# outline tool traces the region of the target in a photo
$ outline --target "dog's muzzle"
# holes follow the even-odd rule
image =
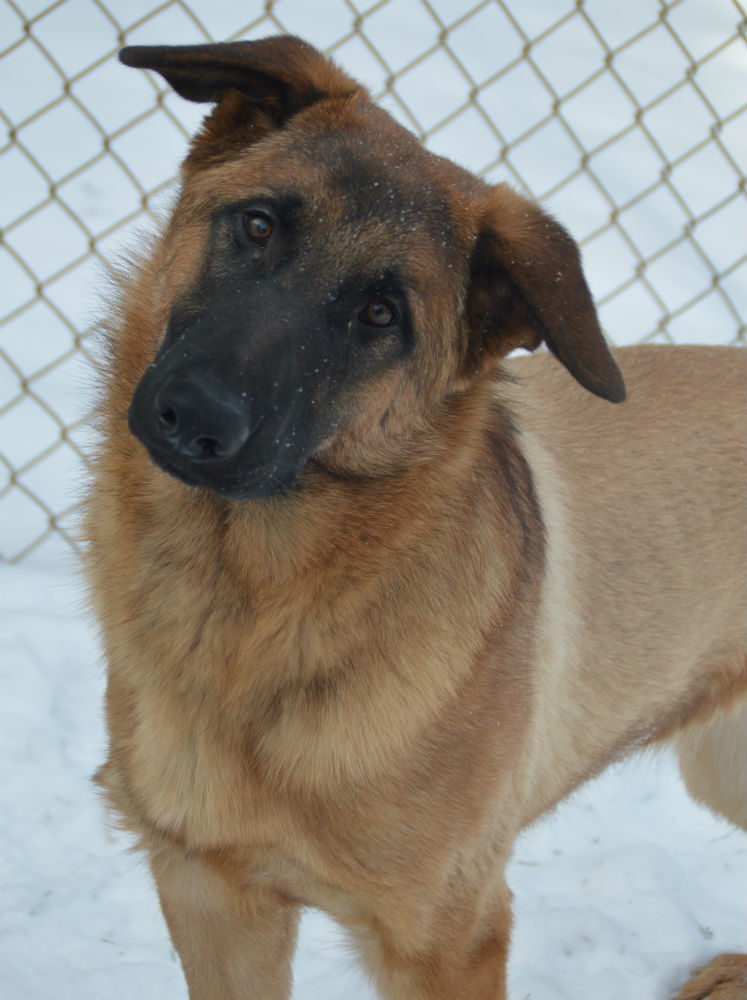
[[[241,498],[248,494],[255,495],[264,489],[248,484],[255,476],[246,454],[252,447],[251,440],[261,421],[253,421],[251,401],[245,391],[229,384],[205,364],[192,362],[165,373],[159,371],[157,363],[149,368],[135,391],[128,413],[128,428],[146,447],[153,461],[165,471],[190,485],[202,487],[226,496]]]

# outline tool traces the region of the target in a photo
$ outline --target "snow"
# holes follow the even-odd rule
[[[94,627],[86,614],[75,556],[54,537],[17,565],[0,568],[0,1000],[184,999],[186,990],[145,865],[124,834],[113,829],[90,779],[105,755],[102,723],[103,667]],[[747,837],[688,800],[672,757],[664,751],[615,766],[522,836],[509,872],[516,917],[509,971],[511,1000],[664,999],[697,967],[724,950],[745,950]],[[102,255],[116,253],[127,241],[111,227],[137,208],[138,199],[113,157],[65,183],[75,153],[87,157],[100,141],[86,118],[67,101],[20,132],[31,155],[41,156],[53,180],[63,179],[60,193],[96,234]],[[93,271],[85,260],[46,286],[47,302],[22,313],[0,333],[20,372],[28,375],[67,350],[69,335],[56,310],[85,327],[96,308]],[[295,968],[294,1000],[372,999],[342,934],[324,915],[309,912],[304,918]],[[456,53],[483,82],[499,58],[508,63],[521,48],[520,30],[539,33],[560,16],[556,0],[523,4],[512,27],[495,4],[482,7],[491,24],[466,19],[453,38]],[[120,134],[111,145],[147,187],[165,182],[184,147],[177,120],[192,128],[202,112],[169,95],[165,111]],[[90,0],[67,0],[37,22],[35,31],[63,67],[74,74],[116,43],[113,27]],[[152,101],[153,89],[144,77],[109,60],[74,84],[73,91],[109,130],[119,129]],[[8,241],[45,278],[86,245],[69,215],[53,204],[10,232]],[[34,46],[28,43],[0,63],[4,108],[15,123],[60,91],[59,78]],[[436,37],[420,3],[383,4],[369,25],[392,67],[403,66]],[[631,108],[609,73],[566,105],[566,119],[586,143],[603,143]],[[511,138],[521,134],[527,107],[541,113],[548,100],[535,74],[522,64],[483,93],[484,105]],[[622,200],[642,190],[660,166],[637,130],[596,158],[597,173]],[[578,19],[535,50],[538,65],[558,87],[572,87],[598,46]],[[659,252],[682,226],[681,209],[669,189],[657,188],[622,215],[645,252]],[[646,118],[661,118],[661,143],[673,158],[705,136],[712,120],[691,93],[678,91]],[[22,464],[58,432],[47,412],[30,400],[0,418],[0,451]],[[728,0],[685,0],[672,15],[697,57],[711,50],[735,19]],[[455,64],[436,61],[413,71],[401,89],[428,126],[454,103]],[[284,27],[327,45],[347,31],[350,10],[337,0],[311,5],[283,0],[275,6]],[[589,179],[582,176],[551,196],[552,207],[578,238],[594,234],[610,208]],[[654,329],[659,307],[646,286],[637,283],[602,307],[602,317],[619,343]],[[433,136],[430,145],[474,168],[489,168],[493,142],[473,109]],[[642,99],[662,88],[681,56],[669,45],[649,52],[650,41],[628,46],[618,68]],[[615,231],[593,237],[584,254],[596,296],[619,287],[637,262]],[[46,187],[15,148],[0,161],[1,225],[41,200]],[[530,136],[514,155],[539,195],[552,186],[568,147],[554,128]],[[730,45],[698,73],[709,99],[723,115],[732,115],[744,74],[744,49]],[[43,396],[68,421],[87,406],[88,370],[73,359],[52,370]],[[725,268],[743,251],[742,201],[711,213],[698,231],[710,254],[722,254]],[[733,317],[714,293],[677,322],[678,338],[726,342],[733,337]],[[62,510],[79,487],[81,465],[60,449],[27,482]],[[686,197],[699,198],[704,208],[720,205],[734,180],[724,162],[711,172],[688,159],[673,178]],[[168,5],[127,35],[131,43],[197,41],[200,35],[180,4]],[[651,20],[645,0],[616,5],[588,0],[587,7],[615,44],[631,39]],[[658,260],[661,296],[676,309],[704,265],[667,251]],[[35,528],[17,490],[0,511],[0,549],[13,552]],[[383,86],[383,69],[357,37],[338,49],[338,59],[376,90]],[[0,266],[6,308],[21,306],[34,286],[13,255],[3,254]],[[218,38],[236,30],[237,4],[200,0],[191,6]],[[461,0],[432,0],[432,8],[450,24],[474,6]],[[148,13],[149,3],[111,0],[107,6],[124,22]],[[734,117],[721,134],[725,148],[742,153],[744,128]],[[1,15],[4,36],[11,40],[22,30],[16,9],[7,4]],[[264,6],[240,4],[244,23]],[[26,0],[18,7],[31,17],[42,5]],[[736,302],[744,293],[735,270],[731,288]],[[278,28],[264,20],[253,33],[266,35]],[[384,103],[402,118],[402,111],[389,97]]]

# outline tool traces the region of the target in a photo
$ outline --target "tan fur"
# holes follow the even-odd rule
[[[686,781],[696,796],[735,822],[744,822],[744,760],[736,744],[745,698],[744,358],[738,349],[643,347],[617,351],[629,398],[619,407],[584,391],[549,354],[499,361],[513,346],[537,347],[541,315],[560,359],[595,391],[611,377],[603,345],[592,338],[593,315],[572,244],[538,210],[503,186],[493,190],[423,150],[344,78],[309,57],[330,99],[300,112],[277,134],[230,89],[192,148],[175,213],[154,249],[126,279],[115,316],[102,400],[101,437],[87,521],[92,602],[101,624],[109,670],[107,706],[111,751],[98,777],[114,808],[148,853],[169,927],[194,1000],[280,1000],[288,996],[298,906],[320,906],[351,931],[365,964],[389,1000],[504,1000],[511,897],[502,874],[518,832],[584,780],[634,748],[676,736]],[[200,276],[211,213],[225,200],[282,180],[317,200],[331,246],[326,274],[354,259],[379,261],[399,239],[415,276],[412,298],[418,337],[412,357],[348,392],[344,419],[309,462],[297,487],[268,499],[228,500],[162,473],[127,430],[126,413],[135,386],[153,358],[174,303]],[[330,196],[307,144],[335,128],[366,136],[373,121],[381,157],[415,190],[425,182],[450,208],[449,256],[425,231],[350,220]],[[743,966],[725,964],[718,992],[682,995],[733,1000],[742,996]],[[490,261],[521,292],[495,292]],[[263,136],[246,150],[252,128]],[[500,235],[482,238],[487,223]]]
[[[730,708],[718,712],[704,724],[689,727],[677,734],[675,742],[683,778],[691,795],[736,825],[747,830],[747,769],[744,762],[747,758],[747,704],[743,701]]]
[[[731,1000],[747,996],[747,956],[739,954],[727,954],[720,956],[699,972],[677,995],[675,1000]]]

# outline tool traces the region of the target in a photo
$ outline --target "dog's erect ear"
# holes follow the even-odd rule
[[[485,353],[501,357],[518,346],[534,351],[543,341],[583,387],[612,403],[625,400],[625,387],[621,373],[607,346],[582,269],[577,245],[565,230],[534,203],[502,184],[492,188],[482,225],[470,258],[470,287],[467,304],[467,313],[474,354]]]
[[[217,103],[231,90],[238,91],[279,123],[305,107],[325,97],[342,97],[357,92],[363,92],[363,88],[311,45],[294,36],[277,36],[260,40],[183,46],[135,46],[124,48],[118,56],[125,65],[155,71],[162,75],[178,94],[191,101]]]

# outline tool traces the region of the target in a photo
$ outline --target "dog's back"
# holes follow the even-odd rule
[[[746,636],[745,411],[745,353],[740,349],[643,346],[615,352],[628,388],[628,401],[613,410],[563,379],[553,359],[540,355],[511,359],[505,368],[518,381],[509,390],[541,500],[550,556],[540,621],[545,654],[537,659],[544,678],[538,685],[542,721],[538,726],[537,773],[541,775],[543,804],[567,790],[568,769],[561,774],[547,763],[551,757],[576,758],[579,778],[602,766],[620,750],[666,736],[693,716],[727,676],[725,711],[744,695]],[[697,796],[706,799],[716,757],[734,759],[727,769],[729,788],[707,802],[734,821],[745,823],[745,795],[733,781],[745,737],[738,718],[733,726],[718,722],[709,730],[712,762],[694,763],[707,750],[704,737],[696,754],[687,735],[680,739],[687,774],[709,772],[698,780]]]

